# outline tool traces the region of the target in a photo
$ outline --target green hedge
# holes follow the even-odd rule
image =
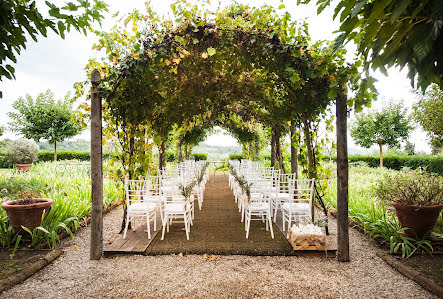
[[[408,167],[412,169],[425,168],[429,172],[436,173],[443,176],[443,156],[432,156],[414,155],[410,156],[402,155],[398,155],[396,156],[387,156],[383,157],[383,165],[388,168],[396,170],[400,170],[404,167]],[[367,163],[371,167],[378,167],[380,162],[379,160],[379,156],[350,155],[348,159],[350,163],[357,162],[363,162]],[[330,157],[326,156],[322,159],[325,161],[329,160]],[[336,156],[332,156],[331,159],[336,163]]]
[[[72,160],[89,161],[90,159],[90,152],[82,151],[57,151],[57,160]],[[39,151],[38,161],[42,162],[43,161],[53,161],[54,159],[54,152],[50,151]]]
[[[239,160],[243,159],[243,155],[241,154],[230,154],[229,156],[229,160],[235,160],[235,159]]]
[[[90,152],[80,151],[57,151],[57,160],[61,161],[62,160],[69,160],[90,161]],[[49,161],[53,161],[54,156],[54,152],[50,151],[40,151],[38,157],[38,161],[42,162]],[[10,162],[6,156],[6,153],[0,153],[0,168],[12,168],[13,164]],[[104,159],[110,158],[111,156],[115,156],[114,154],[104,153],[103,156]]]
[[[207,160],[207,156],[209,155],[202,153],[192,153],[192,155],[195,161],[206,160]]]

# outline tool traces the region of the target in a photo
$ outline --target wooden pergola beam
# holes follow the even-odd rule
[[[99,71],[95,69],[91,75],[92,88],[91,89],[91,183],[92,187],[91,194],[92,205],[91,218],[91,230],[90,253],[90,260],[97,260],[101,259],[103,252],[103,183],[102,160],[102,108],[101,99],[98,90],[98,86],[101,80],[101,75]]]
[[[340,93],[336,100],[336,120],[337,142],[337,247],[337,259],[342,262],[346,262],[350,261],[349,250],[348,201],[348,162],[347,139],[347,95]]]

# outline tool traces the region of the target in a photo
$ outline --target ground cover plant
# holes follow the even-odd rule
[[[381,169],[372,168],[362,165],[350,166],[349,177],[349,217],[354,223],[362,228],[365,233],[384,244],[389,245],[389,249],[391,253],[399,254],[403,257],[409,257],[418,252],[423,252],[432,253],[433,249],[429,235],[420,240],[415,240],[404,235],[403,233],[405,229],[401,227],[395,215],[391,206],[378,200],[376,194],[376,186],[385,173],[392,174],[399,173],[395,170]],[[332,210],[336,210],[336,178],[332,177],[329,182],[323,186],[326,186],[324,200],[326,205]],[[436,238],[441,238],[443,230],[443,216],[440,214],[437,224],[431,234]],[[334,163],[328,166],[334,167]]]
[[[89,163],[77,163],[74,167],[73,163],[61,162],[44,162],[36,165],[29,172],[7,171],[0,172],[0,188],[2,201],[7,197],[13,199],[20,198],[24,192],[31,193],[33,197],[50,198],[54,200],[53,205],[43,218],[41,226],[33,230],[25,229],[31,236],[22,236],[30,238],[29,242],[21,244],[32,248],[42,242],[46,242],[51,249],[57,246],[58,236],[62,231],[66,231],[72,235],[91,210],[91,181],[89,175]],[[21,237],[13,233],[4,210],[0,208],[0,245],[4,248],[14,249],[20,241]],[[105,179],[103,192],[104,206],[109,206],[114,202],[122,198],[122,187],[120,183],[110,179]]]

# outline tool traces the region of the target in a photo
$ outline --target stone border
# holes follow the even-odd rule
[[[48,265],[64,253],[62,250],[53,250],[48,253],[43,257],[32,263],[26,267],[21,271],[4,279],[0,281],[0,294],[5,291],[9,289],[17,284],[21,283],[34,274],[43,268]]]
[[[379,250],[375,254],[383,260],[393,268],[408,278],[412,280],[431,293],[443,299],[443,287],[442,287],[418,271],[413,268],[402,263],[396,260],[396,258]]]

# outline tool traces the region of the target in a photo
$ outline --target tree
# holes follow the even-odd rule
[[[419,95],[419,100],[413,107],[413,116],[416,122],[418,122],[427,133],[432,146],[433,153],[439,152],[443,147],[443,91],[439,88],[437,84],[431,84],[424,95]]]
[[[407,154],[408,155],[415,155],[415,144],[412,143],[408,141],[406,141],[404,150]]]
[[[442,88],[443,84],[443,43],[442,29],[443,15],[443,2],[439,0],[413,1],[403,0],[389,0],[358,1],[340,0],[335,8],[333,18],[339,17],[341,25],[338,31],[342,33],[336,40],[333,48],[337,49],[344,43],[352,40],[356,43],[358,52],[364,56],[367,62],[367,67],[371,66],[375,69],[379,69],[386,74],[386,67],[397,66],[403,67],[408,65],[409,71],[408,76],[413,87],[417,77],[417,86],[425,90],[427,86],[434,82]],[[331,4],[332,0],[318,0],[318,14]],[[307,3],[312,0],[298,0],[298,2]]]
[[[37,142],[41,139],[47,139],[50,144],[54,144],[54,162],[57,158],[57,142],[61,142],[67,138],[75,136],[83,129],[78,122],[74,120],[74,114],[72,110],[72,104],[67,95],[64,100],[55,101],[53,94],[49,89],[44,93],[40,93],[37,97],[35,101],[30,95],[26,95],[26,98],[21,97],[13,103],[13,107],[17,112],[9,112],[8,116],[13,120],[10,124],[10,129],[21,134],[28,139],[33,139]]]
[[[64,7],[59,7],[49,1],[45,1],[48,11],[42,12],[37,7],[36,1],[9,0],[5,0],[0,3],[0,35],[1,39],[0,54],[0,81],[5,77],[9,79],[15,78],[15,70],[11,63],[17,63],[17,57],[26,46],[29,37],[36,41],[39,35],[46,37],[49,28],[64,39],[66,33],[72,28],[85,34],[90,29],[90,25],[96,21],[100,24],[103,17],[101,13],[107,10],[107,5],[102,1],[94,0],[93,4],[87,0],[80,0],[66,3]],[[0,90],[0,98],[3,96]]]
[[[350,132],[356,143],[357,144],[363,147],[368,148],[375,144],[379,144],[380,160],[380,167],[383,167],[383,154],[382,147],[383,145],[398,146],[400,141],[406,139],[413,128],[410,124],[410,119],[407,115],[407,110],[401,103],[395,104],[391,102],[387,107],[383,107],[382,111],[371,111],[367,113],[361,113],[356,115],[356,120],[352,123]]]

